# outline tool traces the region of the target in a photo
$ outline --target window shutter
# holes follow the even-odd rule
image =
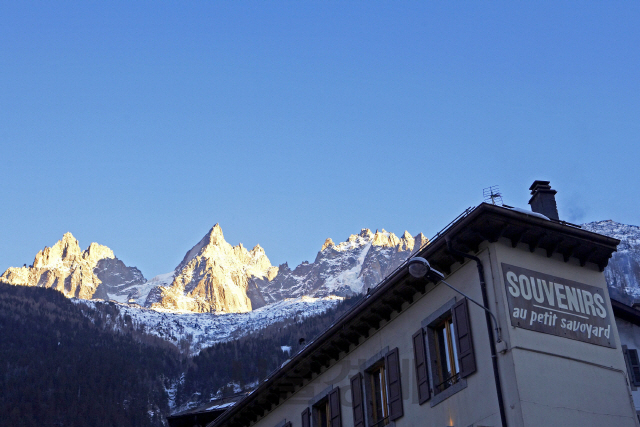
[[[362,386],[362,374],[358,373],[350,379],[351,389],[352,402],[353,418],[354,427],[364,427],[365,425],[364,417],[365,417],[363,397]]]
[[[330,418],[330,427],[341,427],[341,413],[340,394],[339,387],[335,387],[337,388],[332,389],[328,396],[330,412],[329,416]]]
[[[635,349],[627,349],[628,358],[629,362],[630,369],[630,373],[631,380],[634,386],[640,386],[640,360],[638,355],[638,351]]]
[[[425,341],[423,328],[422,328],[413,335],[413,341],[415,364],[417,385],[419,404],[423,404],[430,399],[430,391],[428,373]]]
[[[476,364],[473,346],[470,324],[468,312],[467,299],[465,298],[455,304],[452,309],[453,319],[456,338],[459,365],[460,369],[460,377],[465,378],[476,371]]]
[[[402,392],[401,385],[398,348],[396,347],[385,355],[385,368],[387,380],[389,419],[392,421],[397,419],[403,416],[403,411]]]
[[[302,412],[302,427],[310,427],[310,410],[311,409],[307,408]]]

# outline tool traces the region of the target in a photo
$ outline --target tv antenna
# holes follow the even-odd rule
[[[484,202],[499,206],[503,206],[502,196],[499,190],[499,185],[495,185],[483,189]]]

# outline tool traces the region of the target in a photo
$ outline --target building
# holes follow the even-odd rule
[[[546,181],[536,181],[531,187],[533,212],[485,203],[464,212],[414,256],[368,293],[358,305],[261,383],[255,390],[210,423],[210,427],[227,426],[302,427],[445,426],[478,427],[501,426],[638,426],[621,345],[603,272],[619,241],[558,220],[554,191]]]
[[[175,413],[167,417],[169,427],[202,427],[210,423],[219,417],[223,413],[246,396],[246,393],[240,393],[213,400],[205,405]]]
[[[612,299],[612,305],[620,340],[620,350],[623,354],[627,367],[628,377],[635,409],[640,418],[640,359],[638,353],[640,346],[640,311],[637,303],[630,307],[623,303]]]

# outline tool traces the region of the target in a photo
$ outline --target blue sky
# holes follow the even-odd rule
[[[311,261],[327,236],[340,242],[363,227],[431,236],[467,207],[481,203],[483,187],[499,184],[507,204],[528,208],[528,188],[534,179],[548,179],[556,190],[561,219],[577,222],[610,219],[639,226],[640,90],[640,2],[33,2],[0,2],[0,198],[0,269],[31,263],[36,252],[71,231],[84,249],[93,241],[110,246],[125,264],[138,266],[147,278],[172,270],[184,255],[215,223],[220,223],[228,242],[252,247],[259,242],[273,263]]]

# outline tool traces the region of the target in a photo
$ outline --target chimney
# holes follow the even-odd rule
[[[555,199],[556,190],[551,189],[550,184],[549,186],[550,181],[545,181],[535,180],[530,188],[532,196],[528,203],[531,205],[531,211],[544,215],[553,220],[559,220],[559,216]]]

